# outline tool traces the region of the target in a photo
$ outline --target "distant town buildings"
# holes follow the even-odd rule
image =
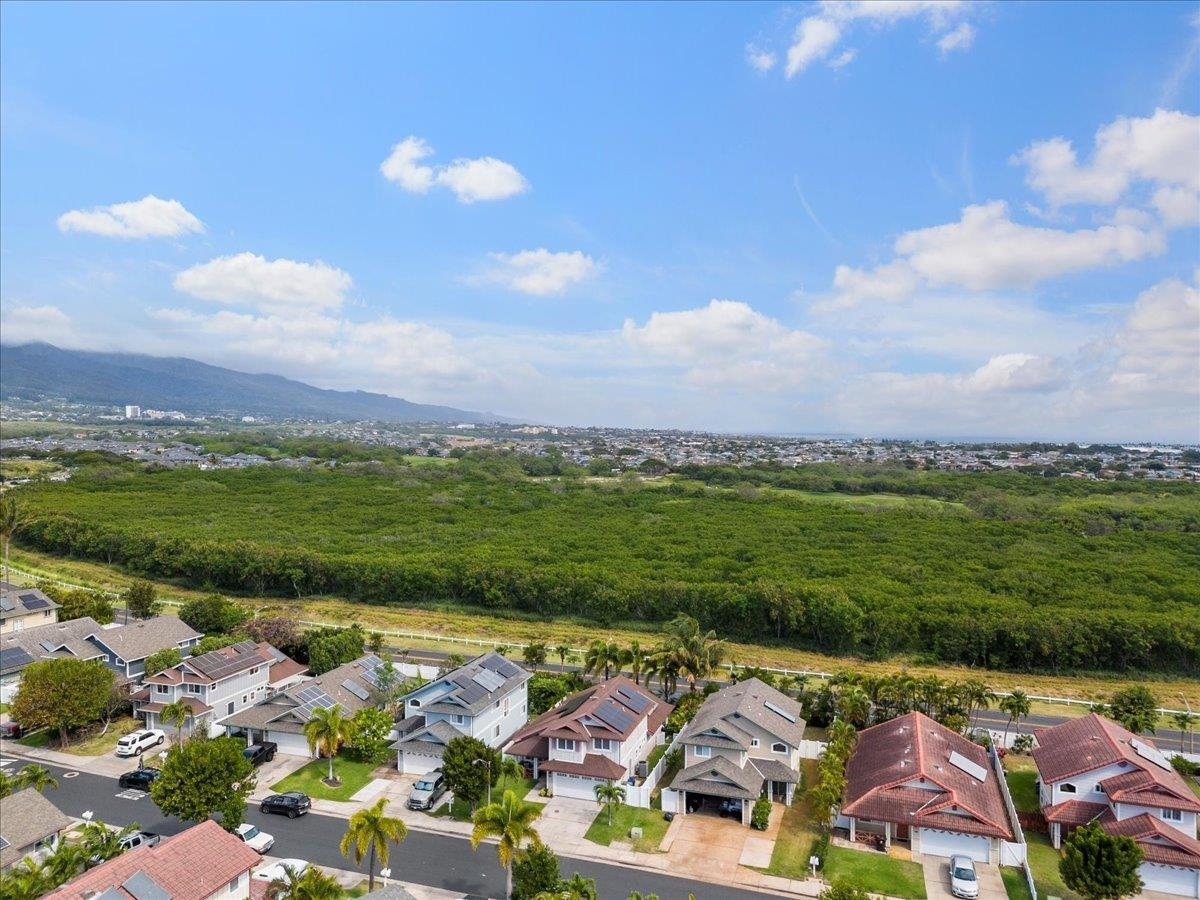
[[[126,405],[124,415],[126,419],[137,419],[141,417],[141,410],[139,406],[135,405]]]

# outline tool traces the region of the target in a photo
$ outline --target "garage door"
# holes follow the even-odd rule
[[[958,854],[966,855],[979,862],[989,862],[989,842],[988,838],[930,829],[920,829],[920,850],[921,854],[943,857],[948,857]]]
[[[1197,881],[1200,876],[1200,871],[1193,869],[1187,869],[1143,863],[1139,870],[1145,889],[1170,893],[1192,898],[1200,896],[1197,892]]]
[[[439,768],[442,762],[441,758],[437,756],[414,753],[410,751],[405,751],[399,754],[399,770],[406,774],[425,774]]]
[[[603,782],[593,778],[568,775],[564,773],[552,773],[553,777],[552,789],[555,797],[561,797],[579,799],[595,802],[595,787]]]
[[[311,756],[307,741],[303,735],[299,735],[288,732],[268,732],[267,739],[276,742],[278,746],[278,753],[292,756],[307,757]]]

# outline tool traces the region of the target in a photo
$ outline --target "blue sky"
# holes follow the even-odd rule
[[[999,4],[826,2],[783,5],[68,5],[5,3],[1,23],[0,239],[3,340],[185,355],[246,370],[278,372],[323,386],[363,388],[545,422],[796,432],[1200,441],[1200,302],[1197,297],[1200,154],[1200,7],[1193,3]]]

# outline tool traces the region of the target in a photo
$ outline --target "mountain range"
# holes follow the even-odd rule
[[[432,422],[493,422],[506,421],[493,414],[418,403],[378,393],[322,389],[277,375],[245,373],[185,358],[161,357],[129,353],[68,350],[43,343],[5,345],[0,351],[0,398],[33,401],[57,399],[80,403],[113,406],[135,405],[151,409],[178,410],[188,414],[267,417],[272,419],[297,418],[329,421]]]

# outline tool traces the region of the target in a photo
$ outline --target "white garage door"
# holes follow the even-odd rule
[[[920,850],[922,854],[943,857],[959,854],[967,855],[978,862],[989,862],[989,842],[988,838],[930,829],[920,829]]]
[[[561,773],[551,773],[554,777],[552,787],[553,792],[556,797],[561,797],[579,799],[595,802],[595,795],[594,790],[596,785],[604,783],[596,779],[583,777],[574,777]]]
[[[1146,890],[1154,890],[1194,898],[1199,896],[1197,885],[1200,874],[1198,870],[1157,865],[1145,863],[1138,869]]]
[[[406,774],[425,774],[439,768],[442,761],[440,757],[424,754],[420,754],[409,751],[404,751],[399,754],[399,770]]]
[[[311,756],[305,736],[292,733],[282,732],[267,732],[267,739],[276,743],[278,753],[292,756],[307,757]]]

